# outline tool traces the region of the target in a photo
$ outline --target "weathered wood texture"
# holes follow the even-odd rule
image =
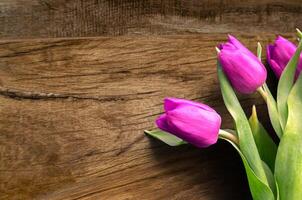
[[[190,147],[171,148],[144,135],[143,130],[154,128],[154,120],[162,111],[162,99],[166,96],[184,97],[206,103],[214,107],[223,117],[223,127],[230,127],[232,123],[223,105],[216,76],[216,58],[214,46],[225,40],[225,34],[215,35],[166,36],[99,38],[4,41],[0,42],[0,195],[1,199],[102,199],[110,200],[125,199],[148,199],[152,200],[173,199],[211,200],[224,199],[249,199],[249,193],[241,163],[236,153],[228,144],[222,143],[208,149],[200,150]],[[266,44],[274,35],[241,35],[240,39],[251,48],[255,49],[256,40]],[[263,101],[256,95],[241,97],[247,111],[252,104],[263,105]]]
[[[67,37],[111,35],[155,34],[204,33],[251,32],[292,32],[297,26],[302,28],[302,7],[301,0],[247,0],[245,1],[233,0],[122,0],[0,0],[0,37],[7,38]]]
[[[144,135],[142,130],[154,127],[153,121],[162,111],[162,99],[166,96],[183,97],[203,102],[215,107],[223,117],[223,127],[230,127],[232,123],[223,105],[220,95],[216,74],[214,46],[225,39],[225,33],[234,32],[250,47],[254,49],[257,40],[266,43],[274,37],[273,32],[292,32],[296,26],[301,28],[302,6],[300,0],[261,0],[206,0],[40,0],[0,0],[0,83],[0,199],[97,199],[120,200],[133,199],[160,200],[165,199],[220,200],[251,199],[240,159],[229,145],[222,142],[208,149],[200,150],[190,146],[175,148],[171,148]],[[256,104],[263,108],[263,101],[256,95],[240,97],[247,112],[252,104]],[[120,36],[113,37],[67,39],[38,39],[49,37],[88,37],[91,36]],[[266,119],[264,109],[261,109],[261,118]]]

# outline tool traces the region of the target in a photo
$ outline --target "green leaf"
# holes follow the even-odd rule
[[[302,198],[302,77],[301,74],[290,93],[288,99],[288,121],[282,138],[279,145],[276,159],[275,170],[275,174],[279,187],[281,200],[297,200]]]
[[[268,165],[263,161],[263,167],[264,167],[267,178],[268,179],[269,187],[270,188],[274,195],[275,199],[278,199],[279,193],[276,180],[273,173]]]
[[[185,144],[187,144],[187,142],[186,142],[180,138],[176,137],[176,136],[171,134],[167,132],[165,132],[159,129],[156,129],[151,131],[145,130],[144,132],[149,135],[171,146],[177,146]]]
[[[258,89],[259,92],[262,93],[262,90],[265,94],[265,99],[267,106],[269,116],[273,127],[275,131],[279,138],[281,138],[283,133],[282,130],[279,119],[279,116],[277,106],[275,99],[267,86],[265,82],[263,85],[263,86]],[[260,43],[258,41],[257,50],[257,55],[259,60],[261,61],[262,47]]]
[[[266,96],[265,99],[267,104],[269,116],[271,120],[272,125],[275,131],[279,138],[281,138],[282,134],[283,134],[279,119],[279,116],[277,108],[277,104],[268,87],[265,82],[263,86],[264,87],[259,88],[258,91],[261,90],[260,92],[264,91]],[[257,55],[259,60],[261,61],[262,49],[262,47],[260,43],[258,41],[257,46]]]
[[[222,69],[220,64],[218,60],[217,65],[218,77],[220,82],[220,86],[224,102],[228,110],[232,116],[235,122],[237,134],[239,139],[239,147],[241,151],[247,160],[252,169],[255,173],[258,178],[266,184],[268,183],[265,172],[263,168],[262,161],[258,152],[249,123],[245,114],[228,80],[222,70]]]
[[[268,87],[266,83],[263,86],[264,91],[266,95],[266,99],[268,111],[271,123],[275,131],[279,138],[281,138],[283,134],[283,130],[282,130],[279,118],[278,107],[277,109],[277,104]]]
[[[261,61],[262,51],[262,47],[260,43],[258,41],[257,46],[257,56],[260,61]]]
[[[294,55],[289,62],[283,72],[281,76],[278,84],[277,93],[277,105],[282,129],[284,130],[286,125],[288,114],[288,109],[287,104],[288,96],[292,88],[294,82],[294,78],[296,69],[302,49],[302,42],[300,39],[300,42],[296,51]]]
[[[301,40],[302,36],[302,33],[298,28],[296,29],[297,31],[298,36]]]
[[[276,179],[275,177],[276,188],[277,194],[277,198],[275,199],[280,200],[280,192],[277,180]]]
[[[240,150],[238,146],[236,144],[229,140],[225,138],[220,138],[229,142],[236,149],[240,156],[243,162],[246,172],[249,185],[253,200],[275,200],[275,196],[272,190],[268,187],[266,183],[265,183],[260,179],[258,177],[254,172],[246,158]],[[264,167],[269,178],[270,178],[269,183],[274,183],[275,181],[273,176],[271,172],[268,167]],[[265,162],[263,165],[265,166]]]
[[[249,120],[250,126],[252,130],[253,135],[261,158],[269,167],[273,172],[275,165],[275,161],[277,150],[277,146],[269,135],[265,129],[259,121],[257,116],[256,107],[254,106],[253,105],[252,114]]]

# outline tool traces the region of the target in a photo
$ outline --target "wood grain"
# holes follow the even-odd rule
[[[226,39],[224,34],[204,35],[186,35],[135,37],[131,36],[69,39],[12,40],[0,41],[0,199],[104,199],[108,200],[145,199],[155,200],[170,199],[216,200],[246,199],[250,198],[245,176],[240,160],[236,153],[229,145],[222,142],[208,149],[199,149],[189,146],[177,148],[169,147],[144,135],[143,130],[153,128],[155,119],[162,111],[162,99],[167,96],[186,98],[204,102],[214,107],[223,116],[223,127],[232,127],[232,122],[223,105],[216,76],[216,58],[214,46]],[[266,44],[274,38],[270,33],[256,35],[236,35],[249,47],[255,49],[256,40]],[[265,118],[263,102],[258,95],[241,96],[244,107],[248,112],[252,104],[258,105],[263,118]]]
[[[0,0],[0,38],[29,38],[52,37],[69,37],[123,35],[145,35],[195,33],[218,33],[241,32],[259,33],[266,32],[293,32],[297,26],[302,28],[302,23],[300,19],[302,18],[302,7],[301,0],[281,0],[277,1],[273,0],[247,0],[245,1],[233,0],[121,0],[9,0]]]

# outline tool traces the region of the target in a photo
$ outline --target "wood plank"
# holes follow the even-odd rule
[[[0,41],[0,184],[0,199],[106,199],[110,200],[123,199],[200,199],[204,200],[229,199],[250,199],[244,172],[239,158],[236,153],[229,145],[222,142],[208,149],[199,149],[189,146],[177,148],[169,147],[144,135],[143,130],[153,128],[155,119],[162,111],[162,99],[167,96],[173,96],[201,101],[214,107],[223,116],[223,127],[230,127],[232,122],[223,105],[216,76],[216,58],[214,46],[226,39],[224,34],[208,35],[194,35],[131,37],[111,37],[71,39],[18,40]],[[237,35],[246,45],[255,49],[257,40],[267,44],[274,36],[270,34],[260,35]],[[252,103],[264,108],[262,99],[257,94],[240,98],[248,113]],[[261,109],[262,118],[266,118],[265,109]]]
[[[302,7],[301,0],[264,0],[260,1],[256,0],[248,0],[244,1],[238,0],[153,0],[68,0],[2,0],[0,3],[0,38],[29,38],[52,37],[71,37],[117,35],[138,35],[197,33],[213,33],[246,32],[256,33],[260,32],[293,32],[296,27],[302,27],[302,23],[300,19],[302,18]]]

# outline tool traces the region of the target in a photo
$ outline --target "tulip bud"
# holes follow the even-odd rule
[[[221,123],[221,118],[217,112],[208,106],[203,104],[187,100],[174,98],[166,98],[164,101],[165,114],[161,115],[156,121],[157,126],[162,130],[170,133],[200,148],[207,147],[217,142],[218,136],[219,131]]]
[[[274,44],[270,45],[267,46],[267,61],[277,77],[279,79],[282,73],[289,61],[291,59],[295,52],[297,47],[291,42],[279,35],[276,39]],[[302,68],[302,56],[300,56],[300,60],[296,71],[295,77],[297,78]]]
[[[247,94],[255,92],[259,87],[263,85],[266,80],[267,72],[264,66],[258,58],[244,46],[233,36],[229,35],[228,42],[224,44],[220,44],[219,47],[220,51],[218,55],[218,59],[221,65],[224,72],[228,78],[234,88],[239,92]]]

